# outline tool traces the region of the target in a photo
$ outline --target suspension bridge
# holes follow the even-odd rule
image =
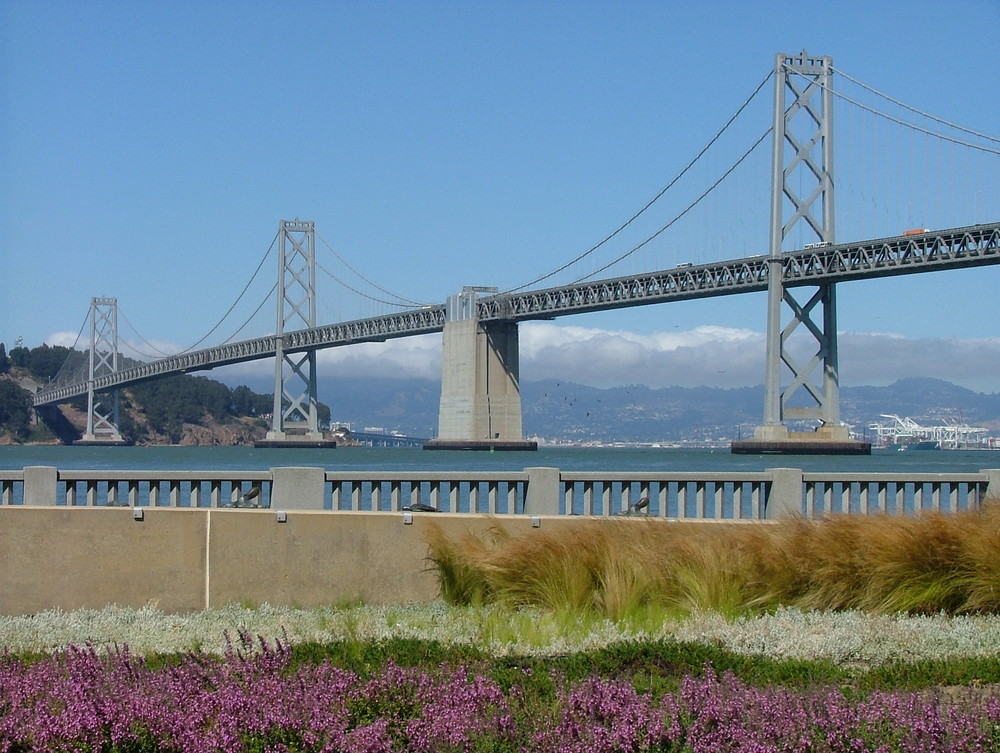
[[[317,323],[315,226],[311,221],[280,221],[278,235],[277,327],[274,333],[140,362],[124,363],[119,345],[117,299],[93,298],[88,318],[90,334],[85,367],[64,373],[32,397],[36,407],[88,395],[87,442],[118,442],[115,391],[137,382],[259,359],[275,358],[275,403],[267,443],[319,445],[325,442],[317,424],[316,352],[321,349],[443,332],[442,383],[438,437],[425,445],[432,449],[531,449],[521,430],[517,329],[519,322],[646,305],[759,292],[767,292],[764,418],[753,439],[733,444],[734,452],[868,452],[871,446],[850,439],[839,417],[836,284],[859,280],[1000,264],[1000,223],[995,216],[997,196],[989,193],[996,181],[1000,141],[889,101],[929,120],[936,128],[915,126],[834,91],[832,58],[802,54],[777,54],[774,68],[718,135],[664,189],[629,220],[592,247],[555,270],[511,289],[467,287],[439,304],[422,305],[400,296],[405,310],[324,325]],[[972,198],[957,203],[965,223],[840,243],[835,237],[833,102],[838,95],[848,104],[992,162],[971,185]],[[688,218],[771,136],[769,240],[754,241],[756,254],[732,253],[748,243],[718,243],[719,261],[675,263],[658,271],[598,277],[623,265]],[[719,178],[691,197],[666,224],[626,244],[606,263],[594,260],[623,240],[659,200],[670,192],[755,98],[768,80],[774,81],[773,123]],[[800,362],[789,342],[805,337],[811,341],[812,357]],[[924,186],[923,202],[945,202],[939,188]],[[569,271],[577,278],[548,288],[537,285]],[[795,420],[817,423],[814,431],[791,431]],[[585,259],[593,267],[587,275],[574,272]],[[898,189],[884,178],[874,192]],[[867,195],[852,206],[867,207]],[[877,139],[868,147],[878,152]]]

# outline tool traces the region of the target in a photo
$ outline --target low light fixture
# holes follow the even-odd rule
[[[403,512],[403,525],[412,525],[413,521],[413,514],[410,512]]]
[[[132,514],[133,520],[138,521],[144,521],[144,512],[143,508],[139,507],[132,507]]]
[[[539,528],[541,524],[540,516],[531,516],[531,526],[534,528]]]
[[[276,519],[278,523],[283,523],[287,522],[287,512],[280,510],[276,512]]]

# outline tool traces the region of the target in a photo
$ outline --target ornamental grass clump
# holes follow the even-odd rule
[[[980,510],[947,515],[927,513],[916,516],[845,515],[816,520],[790,519],[774,523],[674,522],[653,519],[639,520],[592,519],[576,521],[514,537],[497,525],[482,539],[469,535],[453,540],[437,525],[429,527],[430,560],[438,567],[443,599],[452,604],[494,603],[514,607],[591,611],[618,622],[653,608],[686,614],[708,610],[732,616],[790,606],[808,610],[860,610],[873,613],[963,613],[1000,612],[1000,504],[987,504]]]

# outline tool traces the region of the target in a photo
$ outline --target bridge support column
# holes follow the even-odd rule
[[[256,447],[336,447],[336,442],[325,438],[318,425],[318,410],[315,350],[293,353],[286,352],[284,333],[297,327],[312,328],[316,326],[315,285],[315,239],[314,222],[296,220],[279,222],[279,270],[275,360],[275,383],[272,427],[264,440],[255,442]]]
[[[442,392],[440,404],[438,438],[424,443],[424,449],[481,450],[537,450],[537,443],[523,440],[519,387],[518,334],[516,322],[502,321],[479,322],[476,307],[477,289],[466,289],[460,294],[449,297],[446,321],[444,328],[442,360]]]
[[[783,281],[783,253],[792,229],[802,222],[819,247],[831,245],[834,239],[834,197],[832,109],[832,58],[811,56],[804,51],[798,55],[778,54],[776,63],[773,141],[770,252],[768,263],[768,296],[764,424],[756,428],[753,439],[732,442],[732,452],[743,454],[870,454],[871,444],[849,439],[848,428],[839,421],[839,381],[836,318],[836,294],[834,283],[821,284],[806,302],[799,301]],[[820,422],[815,431],[791,431],[783,422],[788,419]],[[808,360],[802,363],[796,356],[804,339],[816,349]],[[783,390],[781,382],[783,364],[792,377]],[[791,310],[790,321],[783,327],[783,303]],[[823,316],[813,318],[813,309],[820,307]],[[792,154],[786,160],[785,145]],[[790,94],[791,101],[786,107],[786,96]],[[814,374],[821,364],[821,375]]]
[[[112,391],[110,395],[98,395],[95,386],[95,380],[100,377],[118,372],[122,363],[118,347],[117,299],[97,297],[91,299],[90,314],[90,338],[88,368],[88,405],[86,430],[82,438],[73,443],[83,445],[122,445],[127,444],[119,430],[119,394],[117,389]]]

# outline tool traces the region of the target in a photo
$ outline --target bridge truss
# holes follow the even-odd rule
[[[477,300],[479,320],[529,321],[550,319],[561,316],[659,303],[767,291],[770,257],[765,254],[722,262],[666,270],[514,294],[501,294]],[[780,261],[781,278],[785,288],[1000,264],[1000,222],[910,235],[782,253]],[[387,315],[287,332],[280,337],[283,353],[295,353],[443,331],[446,312],[444,303]],[[172,374],[206,370],[221,366],[276,356],[278,336],[266,336],[169,357],[93,377],[93,389],[103,391]],[[89,381],[50,386],[33,395],[34,406],[56,403],[87,393]]]

